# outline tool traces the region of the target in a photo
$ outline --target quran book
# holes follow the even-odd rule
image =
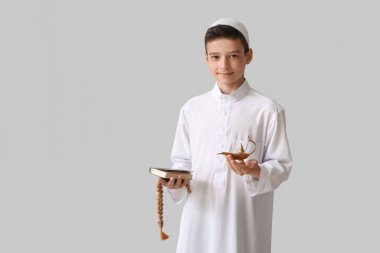
[[[171,177],[178,178],[178,176],[181,176],[182,179],[192,179],[192,174],[190,171],[184,170],[173,169],[165,168],[153,168],[153,167],[149,169],[149,172],[154,175],[164,178],[169,178]]]

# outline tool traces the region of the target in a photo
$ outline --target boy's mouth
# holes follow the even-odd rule
[[[229,72],[231,73],[217,73],[220,75],[224,76],[228,76],[233,74],[233,72]]]

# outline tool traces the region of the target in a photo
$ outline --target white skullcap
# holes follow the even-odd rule
[[[249,37],[248,32],[245,26],[240,22],[236,19],[232,18],[221,18],[213,23],[210,27],[210,28],[218,25],[225,25],[230,26],[236,29],[242,33],[246,40],[248,45],[249,45]]]

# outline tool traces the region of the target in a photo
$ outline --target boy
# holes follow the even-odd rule
[[[207,30],[205,37],[205,59],[211,73],[216,78],[216,83],[212,91],[190,99],[181,109],[171,156],[174,168],[193,171],[193,179],[191,183],[192,193],[188,195],[184,188],[189,182],[172,178],[167,182],[162,179],[158,179],[166,187],[175,203],[186,201],[184,205],[177,248],[177,253],[267,253],[271,251],[271,234],[273,199],[275,189],[288,178],[292,165],[292,161],[286,134],[284,110],[279,104],[259,93],[250,87],[244,76],[245,66],[251,62],[253,53],[249,45],[248,33],[243,24],[234,19],[225,18],[217,21]],[[230,156],[215,155],[223,151],[237,152],[241,144],[245,147],[249,138],[256,142],[256,151],[241,164]],[[249,144],[247,152],[253,149]]]

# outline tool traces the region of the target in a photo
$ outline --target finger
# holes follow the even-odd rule
[[[230,158],[230,156],[226,156],[226,161],[229,167],[233,170],[236,170],[232,167],[234,167]]]
[[[232,166],[236,167],[234,168],[239,168],[241,165],[242,164],[238,162],[230,155],[229,154],[228,159]]]
[[[249,164],[250,166],[254,166],[255,163],[257,163],[257,161],[253,159],[252,159],[248,161],[243,163],[239,162],[235,161],[237,160],[232,159],[232,156],[231,156],[229,161],[230,161],[232,167],[237,174],[241,176],[249,173],[251,169],[251,168],[247,166]]]
[[[164,186],[167,186],[167,182],[168,184],[167,180],[163,179],[165,178],[158,177],[158,181]]]
[[[240,165],[236,163],[236,161],[231,157],[233,156],[229,155],[227,157],[227,162],[229,165],[229,166],[236,174],[241,175],[242,172],[241,171],[239,167]]]
[[[237,174],[241,176],[245,174],[246,174],[244,168],[241,168],[240,166],[236,168],[236,170]]]
[[[238,167],[235,161],[230,154],[229,156],[228,154],[227,158],[227,162],[229,166],[234,172],[238,173]]]
[[[182,183],[182,180],[181,175],[179,175],[174,186],[175,189],[180,188]]]
[[[173,189],[175,178],[173,177],[171,177],[166,186],[170,189]]]
[[[189,184],[190,180],[189,179],[185,179],[187,180],[184,180],[182,185],[180,186],[183,187]]]

